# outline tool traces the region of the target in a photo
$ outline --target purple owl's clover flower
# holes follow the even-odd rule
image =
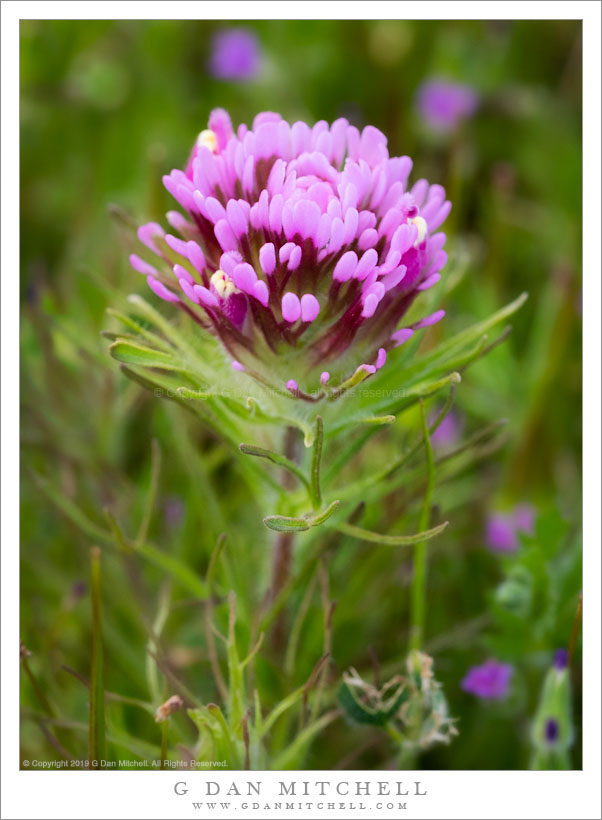
[[[488,516],[486,524],[485,538],[488,548],[494,552],[515,552],[519,547],[518,533],[533,534],[535,511],[531,504],[519,504],[509,513],[493,513]]]
[[[503,699],[507,694],[513,670],[512,666],[491,659],[479,666],[475,666],[470,668],[461,683],[461,687],[464,691],[483,699]]]
[[[470,86],[454,83],[444,80],[433,79],[425,83],[419,88],[417,96],[417,107],[420,115],[431,128],[443,132],[448,132],[457,128],[461,121],[471,116],[476,110],[478,103],[478,97],[476,93]]]
[[[323,120],[311,127],[301,120],[291,125],[277,114],[265,112],[256,116],[251,130],[242,124],[235,135],[228,114],[219,108],[210,115],[209,128],[199,135],[185,171],[175,170],[163,178],[165,186],[188,215],[170,211],[166,219],[180,235],[166,234],[156,222],[139,228],[138,238],[159,257],[156,268],[134,254],[129,258],[134,269],[146,276],[149,286],[161,298],[175,304],[219,337],[230,357],[232,367],[297,398],[311,400],[351,378],[354,385],[384,366],[388,352],[407,341],[417,330],[433,324],[444,316],[443,309],[403,327],[399,325],[417,296],[437,283],[446,260],[445,234],[437,231],[451,209],[443,188],[421,179],[409,188],[407,181],[413,163],[408,156],[389,158],[386,136],[370,125],[361,132],[342,118],[329,125]]]
[[[261,56],[256,36],[250,30],[233,28],[218,31],[212,40],[212,51],[209,63],[209,70],[212,75],[219,79],[238,81],[252,80],[260,70]]]

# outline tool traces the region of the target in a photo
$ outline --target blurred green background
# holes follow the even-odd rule
[[[433,549],[427,635],[453,714],[460,717],[460,738],[423,758],[423,766],[455,769],[527,767],[529,724],[553,650],[568,644],[580,585],[579,544],[581,492],[581,25],[575,21],[210,21],[24,21],[21,25],[21,359],[22,421],[21,628],[32,668],[59,722],[55,737],[76,757],[86,757],[87,689],[61,666],[89,675],[90,614],[88,585],[90,537],[57,509],[53,493],[104,527],[103,508],[109,506],[130,532],[140,518],[150,478],[150,441],[157,438],[164,457],[158,500],[150,531],[153,540],[201,573],[218,532],[228,528],[236,557],[235,576],[265,582],[267,533],[261,526],[262,509],[238,476],[230,453],[177,408],[126,382],[106,351],[107,306],[121,307],[130,291],[146,292],[144,282],[127,264],[127,249],[107,210],[115,203],[140,221],[160,220],[173,205],[160,177],[185,163],[192,143],[214,106],[226,107],[236,125],[267,109],[280,112],[288,121],[346,118],[360,127],[371,122],[388,135],[390,155],[409,154],[415,162],[412,177],[443,183],[454,206],[446,227],[450,254],[467,260],[467,270],[445,297],[446,319],[434,332],[442,335],[471,324],[527,290],[530,299],[514,319],[511,338],[468,372],[458,392],[457,410],[465,435],[501,416],[509,420],[505,445],[439,492],[436,500],[454,527]],[[334,656],[338,668],[370,666],[370,646],[390,667],[406,645],[408,567],[390,554],[375,556],[365,544],[332,560],[333,594],[338,600]],[[117,556],[105,560],[106,688],[121,695],[148,700],[146,646],[163,579],[152,567],[124,566]],[[484,549],[483,528],[487,513],[523,500],[539,510],[538,536],[522,554],[540,589],[528,631],[496,610],[491,598],[511,566]],[[204,703],[215,697],[197,608],[176,588],[163,638],[166,661]],[[481,100],[476,114],[451,134],[433,134],[416,112],[415,92],[431,76],[472,85]],[[229,82],[213,78],[207,68],[215,32],[237,25],[256,33],[262,68],[251,81]],[[357,769],[383,765],[378,743],[338,722],[307,762],[314,769],[343,762]],[[156,755],[157,729],[147,713],[114,701],[108,714],[115,756]],[[481,662],[490,652],[516,665],[512,694],[504,703],[482,704],[459,689],[467,666]],[[40,707],[28,678],[23,679],[22,757],[54,759],[58,749],[35,717]],[[317,604],[304,631],[298,676],[303,682],[321,651],[311,626],[323,617]],[[576,740],[573,763],[579,767],[579,673],[574,671]],[[192,744],[194,733],[182,714],[176,732],[182,744]],[[268,688],[279,671],[266,660],[257,672]],[[251,593],[240,610],[251,614],[257,601]],[[388,452],[375,440],[375,454]]]

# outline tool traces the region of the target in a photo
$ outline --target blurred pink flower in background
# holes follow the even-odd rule
[[[436,447],[442,449],[446,449],[454,445],[458,440],[461,434],[462,424],[457,414],[451,409],[447,414],[441,423],[431,436],[431,443]],[[433,423],[434,419],[433,417],[430,422]]]
[[[210,74],[219,79],[241,81],[252,80],[258,73],[261,66],[261,51],[257,37],[251,30],[231,28],[218,31],[212,40],[212,51],[209,63]]]
[[[470,667],[460,686],[463,690],[482,699],[503,699],[507,694],[513,670],[511,665],[502,663],[492,658],[479,666]]]
[[[515,552],[519,545],[518,533],[532,534],[534,525],[535,511],[532,505],[525,503],[517,505],[512,511],[505,513],[491,513],[486,520],[485,537],[486,543],[489,549],[495,552]]]
[[[473,115],[478,105],[478,96],[474,89],[469,86],[444,80],[434,79],[426,82],[418,88],[417,99],[417,106],[419,114],[430,127],[441,132],[448,132],[454,130],[465,119]]]

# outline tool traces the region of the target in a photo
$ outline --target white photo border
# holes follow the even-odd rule
[[[1,58],[2,74],[1,284],[2,426],[2,691],[2,818],[61,818],[270,817],[320,818],[324,817],[509,818],[600,818],[600,725],[600,442],[601,364],[600,149],[600,39],[601,5],[594,0],[571,2],[427,2],[292,0],[285,4],[261,0],[254,2],[168,2],[127,0],[78,3],[61,0],[54,2],[2,2]],[[285,19],[583,19],[583,207],[584,257],[583,312],[584,385],[583,389],[584,459],[584,579],[583,770],[568,772],[491,771],[365,772],[208,772],[203,774],[176,772],[86,772],[18,771],[19,715],[18,623],[19,527],[18,509],[19,421],[18,297],[19,287],[19,19],[270,19]],[[219,784],[224,795],[230,783],[261,782],[262,797],[246,796],[248,804],[274,802],[282,782],[297,782],[297,796],[303,783],[330,782],[335,797],[321,797],[312,785],[313,809],[242,809],[243,796],[223,798],[232,804],[225,808],[207,809],[202,791],[209,781]],[[316,804],[351,800],[335,784],[373,783],[373,796],[359,795],[355,802],[371,803],[369,808],[319,809]],[[378,797],[378,782],[393,783],[400,780],[405,786],[392,786],[391,795],[408,787],[409,796]],[[376,809],[377,801],[393,802],[406,804],[406,809]],[[191,792],[179,796],[173,788],[184,781]],[[416,781],[427,795],[415,795]],[[199,809],[193,808],[193,801],[205,804]]]

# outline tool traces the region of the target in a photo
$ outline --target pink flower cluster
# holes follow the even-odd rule
[[[404,327],[403,318],[419,293],[435,285],[446,261],[445,234],[437,231],[452,208],[442,187],[422,179],[408,187],[412,161],[406,156],[389,158],[386,136],[370,125],[360,131],[344,119],[308,125],[300,120],[292,125],[270,111],[257,115],[250,130],[242,124],[235,134],[228,114],[219,108],[210,115],[208,130],[200,133],[187,166],[164,177],[165,186],[186,213],[171,211],[166,216],[175,233],[166,233],[156,222],[141,226],[137,236],[159,259],[152,264],[135,254],[129,260],[158,296],[181,307],[203,326],[217,334],[232,359],[232,366],[270,384],[283,383],[294,396],[308,399],[326,385],[335,387],[360,369],[365,377],[384,365],[388,351],[408,340],[417,329],[436,323],[444,314],[442,310]]]

